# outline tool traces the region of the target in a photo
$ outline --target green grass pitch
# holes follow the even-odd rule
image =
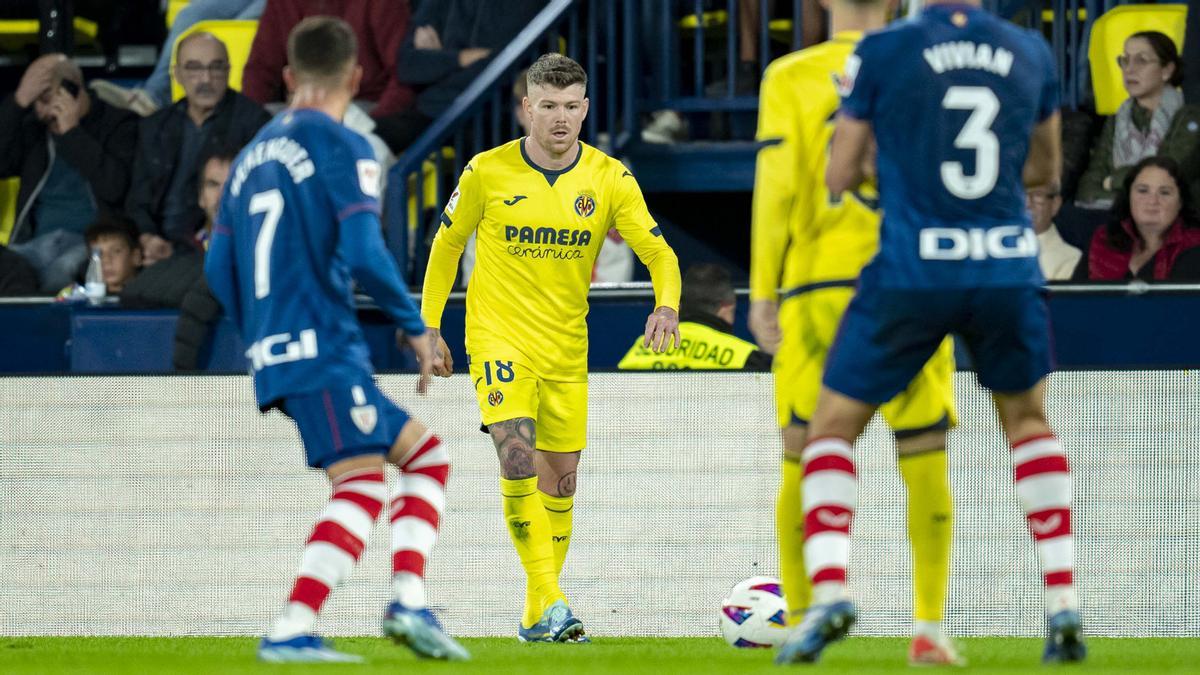
[[[570,675],[577,674],[662,675],[673,673],[719,673],[726,675],[787,672],[772,665],[773,650],[734,650],[715,638],[679,639],[599,638],[591,645],[526,645],[513,639],[485,638],[462,640],[474,657],[467,663],[420,662],[407,651],[382,638],[344,638],[333,641],[339,649],[367,657],[368,664],[290,665],[259,664],[254,660],[255,638],[202,638],[58,637],[0,638],[0,673],[13,674],[167,673],[236,675],[246,673],[344,673],[348,674],[487,673],[526,675]],[[1089,674],[1195,672],[1200,659],[1200,639],[1092,639],[1088,663],[1070,668]],[[818,666],[791,666],[790,671],[870,673],[905,671],[907,640],[894,638],[852,638],[830,648]],[[960,641],[971,664],[965,671],[991,673],[1024,673],[1040,671],[1041,640],[1018,638],[973,638]]]

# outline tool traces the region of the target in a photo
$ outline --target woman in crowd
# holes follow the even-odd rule
[[[1184,105],[1182,94],[1178,88],[1184,78],[1183,64],[1176,46],[1170,37],[1156,30],[1134,33],[1126,40],[1123,54],[1117,58],[1129,98],[1123,102],[1114,116],[1108,118],[1092,152],[1089,163],[1078,185],[1076,205],[1086,208],[1108,208],[1112,203],[1130,168],[1144,158],[1157,155],[1171,157],[1180,165],[1186,180],[1196,189],[1195,182],[1200,175],[1200,107]]]
[[[1107,281],[1131,280],[1191,282],[1200,280],[1200,221],[1189,185],[1182,180],[1178,164],[1168,157],[1152,157],[1141,160],[1127,174],[1123,188],[1118,195],[1113,218],[1106,226],[1097,229],[1074,275],[1074,280]]]

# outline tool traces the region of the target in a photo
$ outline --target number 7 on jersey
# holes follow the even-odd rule
[[[267,298],[270,292],[270,253],[277,226],[285,204],[282,195],[277,188],[252,195],[249,206],[250,215],[266,214],[257,236],[254,249],[254,269],[255,299]]]

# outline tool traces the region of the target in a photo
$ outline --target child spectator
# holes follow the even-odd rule
[[[103,219],[91,225],[85,231],[84,236],[88,249],[99,249],[101,260],[103,277],[107,295],[119,295],[139,271],[142,263],[142,254],[133,226],[123,220],[111,219]]]

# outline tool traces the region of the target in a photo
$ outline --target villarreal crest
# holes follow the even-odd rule
[[[593,195],[587,192],[585,192],[578,195],[574,202],[574,209],[577,215],[586,218],[591,216],[595,212],[596,204]]]

